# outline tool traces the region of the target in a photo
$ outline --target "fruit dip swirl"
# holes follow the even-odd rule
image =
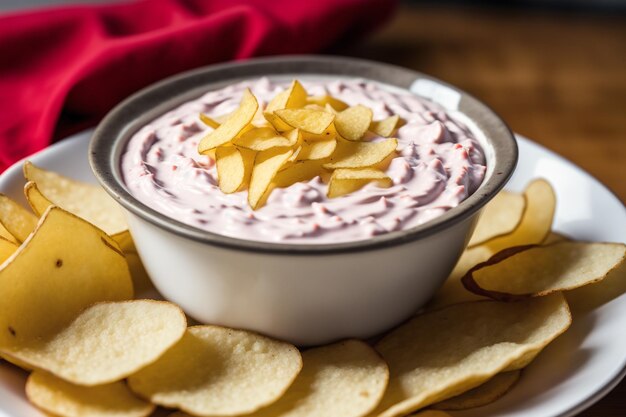
[[[263,205],[254,210],[248,203],[248,190],[225,193],[220,190],[214,155],[198,153],[200,140],[213,130],[198,118],[202,114],[218,120],[238,109],[246,88],[250,89],[262,110],[279,93],[290,85],[263,78],[237,83],[205,94],[176,108],[154,120],[139,130],[129,141],[121,160],[124,181],[131,194],[148,206],[178,221],[218,234],[248,240],[282,243],[322,244],[362,240],[393,231],[406,230],[427,222],[459,204],[477,189],[485,177],[486,165],[483,150],[469,127],[434,103],[404,92],[393,91],[379,84],[361,79],[304,79],[302,84],[310,96],[331,96],[351,106],[361,105],[372,109],[374,122],[396,115],[403,121],[393,134],[397,141],[397,149],[384,171],[389,180],[386,184],[374,181],[353,192],[333,198],[328,197],[328,179],[322,175],[284,187],[273,188]],[[387,140],[368,130],[362,140],[374,143]]]

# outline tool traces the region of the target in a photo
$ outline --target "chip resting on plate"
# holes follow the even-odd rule
[[[80,385],[92,386],[118,381],[153,362],[182,337],[186,328],[186,319],[181,309],[172,303],[150,300],[134,300],[130,301],[98,303],[86,309],[66,326],[50,321],[46,325],[47,334],[37,339],[22,339],[12,344],[8,354],[36,368],[45,370],[69,382]]]
[[[271,405],[254,413],[249,417],[310,417],[327,416],[358,417],[365,416],[378,404],[384,393],[389,377],[387,365],[376,351],[364,342],[357,340],[347,340],[333,344],[307,350],[302,354],[303,368],[293,384],[281,398]]]
[[[546,180],[540,179],[536,179],[529,183],[524,191],[524,195],[526,202],[526,206],[522,217],[517,227],[509,233],[489,240],[483,243],[494,253],[510,247],[542,243],[549,235],[551,230],[556,204],[556,196],[552,187]]]
[[[0,303],[0,351],[17,354],[24,347],[54,335],[76,318],[81,311],[98,301],[113,301],[129,299],[133,296],[132,282],[126,261],[116,242],[97,228],[76,216],[56,207],[51,207],[44,214],[32,235],[0,269],[0,299],[12,301]],[[68,239],[68,230],[72,238]]]
[[[274,340],[251,332],[208,325],[189,327],[183,338],[158,360],[130,377],[128,381],[131,389],[139,395],[159,405],[177,408],[194,415],[205,416],[240,415],[253,412],[278,400],[295,380],[302,367],[302,359],[298,350],[290,344]]]
[[[38,220],[36,216],[16,202],[4,195],[0,194],[0,223],[7,232],[9,233],[2,236],[8,240],[20,243],[26,240],[32,231],[34,230]]]
[[[384,397],[374,414],[383,417],[401,416],[460,394],[478,386],[499,373],[524,367],[549,343],[566,330],[571,322],[571,314],[564,298],[560,293],[545,297],[533,298],[515,303],[502,303],[494,301],[483,301],[458,304],[420,315],[389,333],[375,346],[387,362],[390,370],[390,382]]]
[[[470,247],[475,246],[495,237],[511,233],[519,224],[522,218],[526,204],[524,195],[505,191],[501,191],[483,208],[478,222],[468,245]]]
[[[505,250],[473,268],[463,277],[462,282],[469,291],[501,301],[509,301],[532,296],[541,296],[556,292],[569,290],[602,280],[613,270],[623,263],[626,255],[626,245],[619,243],[609,243],[566,241],[544,246],[517,247]]]
[[[438,409],[445,410],[462,410],[484,406],[495,401],[504,395],[516,384],[519,379],[521,374],[521,370],[513,370],[515,371],[503,372],[498,374],[481,385],[464,393],[435,404],[431,407]]]
[[[35,184],[31,186],[32,191],[28,191],[28,185],[26,195],[35,213],[41,216],[50,204],[58,206],[84,219],[98,227],[118,241],[116,234],[127,233],[128,227],[122,209],[118,203],[99,186],[80,182],[63,176],[54,172],[44,170],[27,161],[23,167],[25,179]],[[38,199],[30,198],[29,193],[39,193]]]
[[[28,378],[26,385],[26,394],[28,399],[39,408],[52,414],[67,417],[141,417],[150,415],[154,411],[155,406],[137,397],[130,391],[125,383],[121,381],[92,387],[75,385],[41,371],[35,371]]]

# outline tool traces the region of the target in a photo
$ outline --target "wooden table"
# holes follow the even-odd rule
[[[392,21],[382,30],[365,41],[340,48],[334,52],[387,62],[422,71],[454,84],[482,99],[498,112],[513,130],[530,138],[571,160],[609,186],[622,201],[626,200],[626,20],[624,15],[536,10],[467,8],[459,6],[438,7],[433,5],[401,6]],[[626,417],[626,380],[611,393],[579,416],[586,417]]]

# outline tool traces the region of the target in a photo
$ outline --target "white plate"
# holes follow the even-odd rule
[[[454,414],[465,417],[546,417],[571,416],[590,406],[617,385],[626,372],[626,293],[590,313],[576,317],[570,329],[552,344],[525,370],[522,378],[512,391],[496,402],[486,407]],[[626,242],[626,209],[614,195],[598,181],[573,164],[527,139],[519,137],[520,161],[515,175],[506,188],[519,192],[531,178],[541,177],[547,178],[556,189],[558,200],[554,229],[578,239],[605,241]],[[87,148],[91,131],[87,131],[52,146],[29,158],[36,164],[84,181],[95,182],[87,162]],[[26,402],[23,390],[26,373],[4,363],[0,365],[0,416],[21,417],[44,416]],[[0,177],[0,191],[23,202],[21,163],[17,163]]]

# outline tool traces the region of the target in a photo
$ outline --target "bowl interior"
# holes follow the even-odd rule
[[[135,94],[120,104],[105,117],[96,130],[90,146],[90,163],[97,178],[107,191],[127,209],[145,219],[174,233],[196,240],[215,245],[250,251],[303,254],[335,254],[344,252],[379,249],[408,242],[430,234],[466,218],[478,210],[502,188],[514,170],[517,159],[517,146],[513,135],[501,119],[488,107],[463,91],[426,75],[398,67],[367,61],[344,58],[305,56],[269,58],[211,66],[166,79]],[[146,124],[170,110],[205,93],[244,80],[263,76],[278,81],[289,81],[294,78],[304,79],[309,78],[361,78],[375,82],[387,89],[409,92],[438,103],[452,115],[467,125],[482,145],[487,159],[487,173],[479,189],[459,205],[427,223],[410,229],[383,234],[367,240],[329,244],[288,244],[251,241],[224,236],[187,225],[158,212],[135,199],[124,185],[119,161],[129,139]]]

